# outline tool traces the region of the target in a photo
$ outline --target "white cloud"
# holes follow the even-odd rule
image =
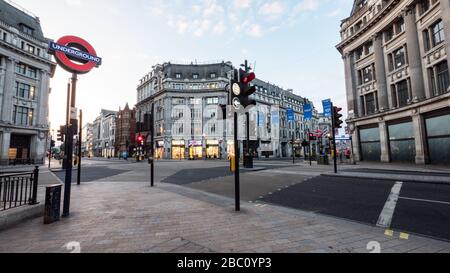
[[[223,21],[221,21],[217,24],[216,24],[213,30],[213,33],[219,35],[223,34],[226,30],[226,27]]]
[[[245,9],[249,8],[251,4],[251,0],[234,0],[233,7],[236,9]]]
[[[80,6],[82,4],[81,1],[82,0],[66,0],[66,4],[70,6]]]
[[[224,9],[221,5],[217,4],[217,1],[215,0],[205,0],[203,10],[203,16],[206,17],[215,16],[213,17],[218,16],[223,13],[224,13]]]
[[[255,25],[251,28],[249,33],[247,34],[250,35],[252,37],[259,37],[263,36],[263,32],[261,26],[258,24]]]
[[[278,1],[273,1],[275,2],[265,3],[259,10],[259,14],[264,15],[262,16],[267,16],[270,18],[277,18],[283,14],[285,9],[284,5],[280,2]]]

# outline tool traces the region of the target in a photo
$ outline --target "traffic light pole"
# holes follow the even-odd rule
[[[333,142],[332,140],[333,146],[333,151],[334,169],[334,173],[338,173],[337,164],[337,156],[336,139],[336,135],[335,130],[336,132],[336,125],[335,118],[333,115],[332,122],[332,130]],[[334,114],[334,108],[333,103],[332,106],[333,112]]]
[[[78,160],[77,185],[80,185],[81,183],[81,169],[82,151],[82,126],[83,114],[82,110],[80,110],[79,119],[80,119],[79,124],[79,132],[78,151]]]
[[[68,130],[70,119],[70,108],[71,90],[71,86],[70,81],[67,85],[67,104],[65,128],[64,136],[65,134],[66,138],[68,134]],[[66,141],[64,141],[64,152],[63,165],[63,169],[67,169],[67,150],[68,152],[67,138]]]
[[[151,160],[151,167],[150,165],[151,171],[151,187],[154,187],[154,165],[155,157],[154,159],[155,154],[154,147],[154,102],[152,102],[151,111],[151,129],[150,127],[151,133],[151,154],[149,157]]]
[[[51,167],[51,163],[52,151],[52,147],[53,137],[51,134],[50,141],[50,145],[49,154],[49,158],[48,169],[52,168]]]
[[[66,164],[66,168],[65,183],[64,192],[63,217],[69,217],[70,213],[71,183],[72,185],[73,155],[73,139],[75,131],[77,121],[71,119],[69,114],[70,126],[67,127],[66,144],[67,159]],[[76,96],[76,92],[77,74],[73,73],[71,80],[71,99],[70,108],[75,108]],[[67,111],[70,113],[70,109]]]
[[[235,209],[236,211],[240,211],[240,163],[238,136],[238,113],[239,112],[235,111],[234,116],[234,140],[235,160]]]
[[[308,151],[309,157],[309,162],[311,167],[312,165],[312,140],[310,137],[309,142],[309,153]],[[310,129],[308,129],[308,136],[310,136]]]

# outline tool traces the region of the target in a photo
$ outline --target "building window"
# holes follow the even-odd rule
[[[423,33],[424,37],[425,48],[427,51],[440,44],[444,42],[445,40],[444,28],[443,21],[439,20]]]
[[[421,15],[428,11],[430,7],[430,3],[429,0],[421,0],[419,3],[419,11],[420,15]]]
[[[211,73],[210,76],[211,79],[215,79],[216,77],[216,73]]]
[[[182,78],[182,74],[180,73],[176,73],[175,76],[176,79],[181,79]]]
[[[448,65],[447,61],[444,61],[436,66],[437,89],[438,93],[442,94],[446,92],[449,87],[450,83],[449,76],[449,72]]]
[[[25,64],[21,63],[20,63],[16,65],[16,73],[33,78],[37,78],[37,69],[29,66]]]
[[[14,106],[13,113],[13,119],[15,124],[17,125],[32,126],[32,123],[34,115],[34,110],[29,108],[17,106]]]
[[[34,31],[33,29],[23,24],[21,25],[22,27],[22,32],[24,32],[24,33],[29,35],[32,36]]]
[[[212,98],[207,98],[207,104],[218,104],[219,100],[218,97],[210,97]]]
[[[199,74],[193,74],[193,79],[198,79],[199,78]]]
[[[374,52],[373,42],[370,42],[366,44],[365,47],[365,54],[368,55]]]
[[[29,53],[34,54],[35,52],[35,47],[29,44],[26,44],[25,48],[23,49]]]
[[[372,81],[374,80],[373,73],[373,69],[372,65],[361,70],[359,74],[360,74],[359,84],[361,85]]]
[[[406,51],[405,47],[402,47],[398,49],[391,54],[388,55],[389,61],[389,70],[392,71],[399,68],[403,67],[406,63]]]
[[[34,100],[35,99],[36,91],[35,87],[27,84],[16,82],[16,87],[15,85],[16,92],[16,96],[21,98]]]
[[[394,108],[395,107],[402,107],[407,106],[409,101],[410,101],[409,94],[409,89],[408,82],[407,80],[403,80],[396,84],[391,86],[393,95],[392,99]]]
[[[399,34],[405,31],[405,23],[403,18],[399,19],[395,24],[396,34]]]
[[[445,38],[443,21],[441,20],[438,21],[438,22],[431,27],[432,31],[432,35],[433,37],[432,42],[433,40],[433,46],[435,46],[443,42],[444,42]]]
[[[393,27],[391,25],[391,27],[387,29],[384,33],[385,41],[386,42],[390,41],[393,37],[394,35],[393,31]]]
[[[374,114],[376,111],[376,100],[375,93],[372,93],[365,96],[366,106],[366,114],[369,115]]]

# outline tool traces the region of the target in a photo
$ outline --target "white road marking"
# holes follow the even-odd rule
[[[391,224],[392,220],[400,193],[403,183],[404,182],[396,182],[392,189],[387,201],[377,223],[377,227],[389,228]]]
[[[423,202],[434,203],[441,204],[450,205],[450,202],[438,201],[434,200],[420,199],[404,197],[399,197],[399,199],[406,200],[416,201]]]

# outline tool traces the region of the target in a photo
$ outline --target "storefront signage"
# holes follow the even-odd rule
[[[90,72],[94,67],[98,67],[102,64],[102,60],[97,54],[95,50],[88,42],[81,38],[74,36],[64,36],[56,42],[50,42],[49,47],[49,53],[54,55],[59,65],[69,72],[77,74],[84,74]]]
[[[176,140],[172,141],[172,146],[184,146],[185,144],[184,140]]]
[[[157,141],[157,147],[164,147],[164,141]]]
[[[187,143],[189,143],[189,147],[194,146],[201,146],[203,145],[202,141],[191,140]]]
[[[219,141],[217,140],[207,140],[206,144],[209,146],[217,146],[219,145]]]

